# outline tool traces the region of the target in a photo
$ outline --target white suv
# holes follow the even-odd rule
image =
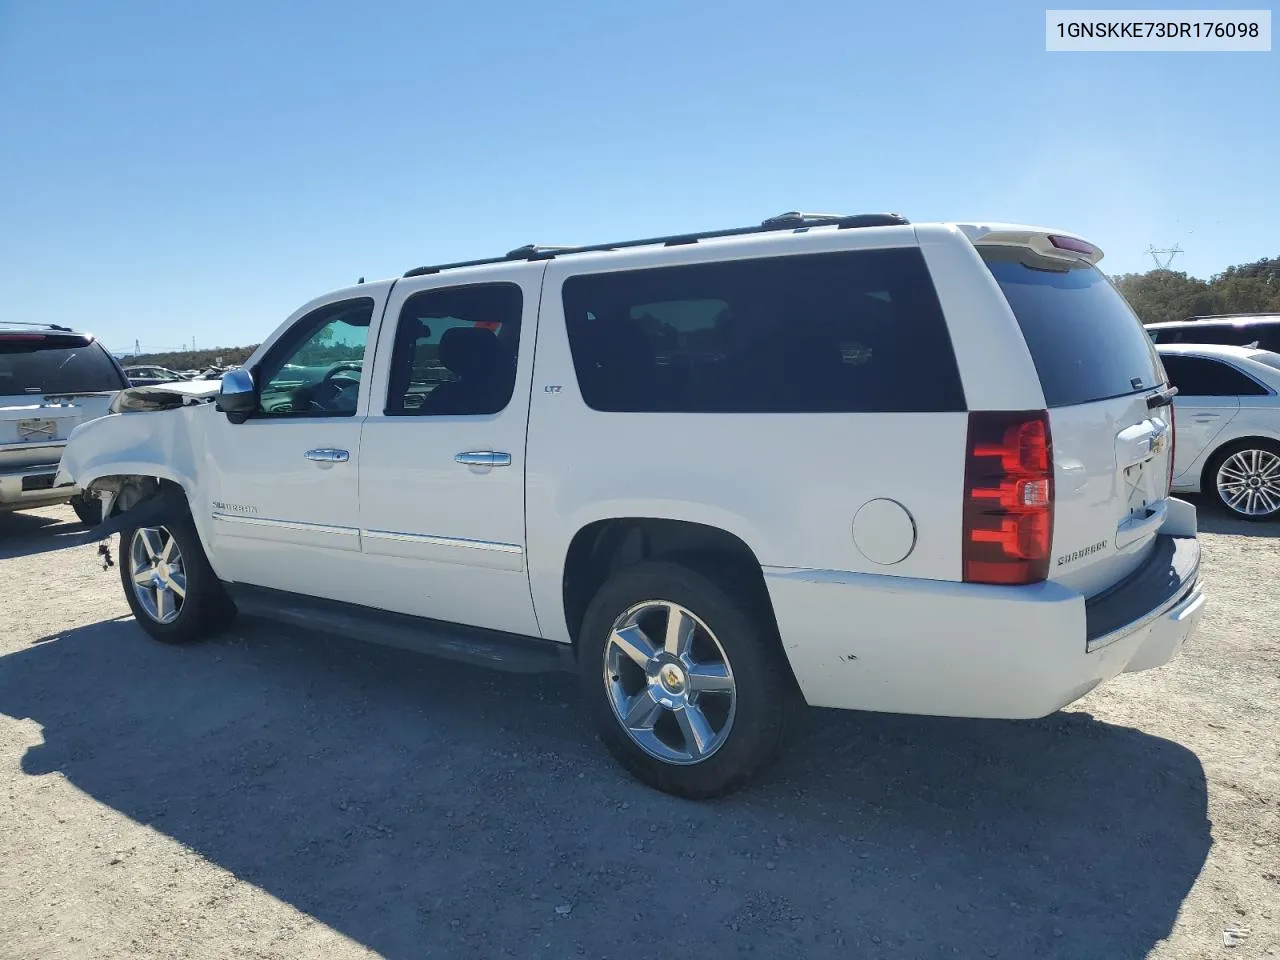
[[[70,502],[83,523],[96,524],[100,518],[100,504],[71,485],[55,486],[58,464],[69,434],[81,423],[106,414],[115,395],[130,384],[118,362],[92,335],[76,332],[65,326],[0,321],[0,513]]]
[[[1191,632],[1203,605],[1194,508],[1170,497],[1170,396],[1159,360],[1134,314],[1094,265],[1102,253],[1076,236],[1040,228],[992,224],[912,224],[892,214],[837,217],[788,214],[755,227],[578,248],[523,248],[499,259],[415,269],[400,278],[343,289],[302,306],[222,385],[216,404],[150,402],[78,429],[63,461],[66,477],[102,494],[121,534],[120,565],[126,596],[142,626],[160,641],[190,641],[225,625],[236,610],[521,671],[572,665],[605,743],[626,767],[653,786],[690,797],[729,790],[775,752],[798,705],[974,717],[1031,718],[1051,713],[1116,674],[1167,663]]]

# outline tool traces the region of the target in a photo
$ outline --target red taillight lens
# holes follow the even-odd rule
[[[1025,584],[1045,580],[1048,574],[1053,522],[1053,468],[1047,411],[969,413],[963,520],[962,566],[965,582],[1000,584]]]
[[[1167,496],[1171,496],[1174,477],[1174,468],[1176,453],[1177,434],[1176,433],[1176,409],[1171,402],[1169,408],[1170,442],[1168,476],[1168,485]]]

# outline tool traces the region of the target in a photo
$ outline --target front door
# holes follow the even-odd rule
[[[372,319],[379,315],[385,292],[378,296],[363,296],[326,304],[304,314],[278,340],[255,369],[259,398],[257,411],[242,423],[232,423],[222,414],[215,415],[209,429],[207,456],[213,483],[208,487],[215,568],[224,579],[316,596],[357,601],[353,569],[360,556],[358,485],[361,422],[367,399],[363,372]]]
[[[372,401],[362,437],[360,475],[360,519],[364,572],[371,605],[398,612],[526,635],[538,635],[526,568],[524,507],[525,443],[536,318],[544,263],[503,272],[503,282],[462,283],[451,277],[432,276],[397,282],[385,314],[386,333],[379,339]]]

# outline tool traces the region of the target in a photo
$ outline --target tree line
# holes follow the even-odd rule
[[[190,351],[172,351],[120,356],[121,362],[124,366],[147,365],[159,366],[178,371],[194,369],[202,370],[215,365],[220,357],[223,366],[237,366],[244,363],[258,345],[205,349]]]
[[[1206,281],[1178,271],[1159,269],[1141,273],[1130,273],[1111,278],[1144,323],[1178,320],[1213,314],[1254,313],[1280,313],[1280,256],[1228,268]]]

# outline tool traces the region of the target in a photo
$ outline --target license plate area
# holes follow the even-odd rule
[[[46,490],[53,488],[55,477],[55,473],[49,473],[45,474],[40,474],[24,476],[22,480],[22,488],[23,492]]]
[[[58,420],[50,418],[30,418],[17,421],[17,438],[19,442],[42,442],[57,439],[58,435]]]

